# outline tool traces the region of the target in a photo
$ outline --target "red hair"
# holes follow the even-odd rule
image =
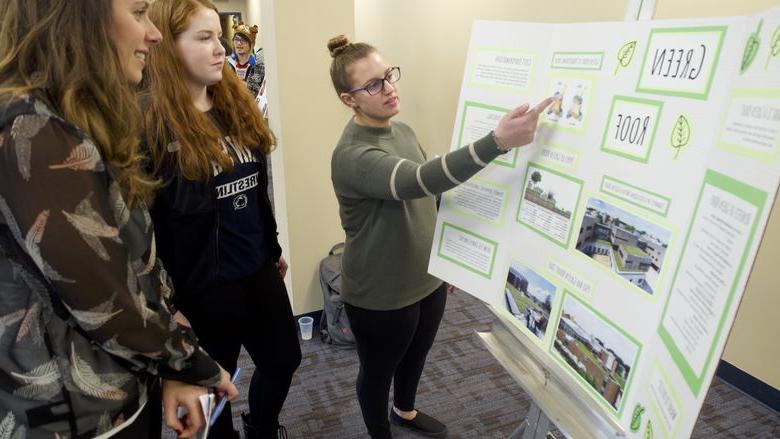
[[[176,38],[189,27],[191,18],[202,7],[218,11],[209,0],[158,0],[150,5],[149,16],[162,34],[163,41],[151,49],[148,73],[149,104],[145,117],[147,142],[155,169],[159,170],[163,164],[173,162],[187,179],[204,181],[211,177],[213,164],[217,164],[223,169],[232,170],[232,162],[222,149],[222,134],[209,117],[194,106],[189,90],[180,78],[186,77],[186,70],[178,56],[176,48]],[[250,149],[268,154],[275,144],[275,138],[265,122],[251,93],[225,63],[222,80],[207,88],[213,102],[213,111],[223,124],[232,138]],[[174,142],[179,144],[175,151],[169,151],[168,145]]]

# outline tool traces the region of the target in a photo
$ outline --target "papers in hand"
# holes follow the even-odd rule
[[[215,395],[211,393],[200,395],[199,399],[204,421],[205,419],[204,426],[191,437],[194,439],[206,439],[209,431],[210,425],[209,420],[212,414],[214,407]],[[183,407],[178,407],[177,413],[177,417],[180,418],[184,417],[189,411]]]
[[[222,412],[227,402],[227,398],[223,397],[219,402],[211,415],[211,417],[208,422],[210,426],[214,424],[219,416]],[[241,367],[237,367],[233,374],[231,378],[231,383],[235,384],[236,381],[241,371]]]

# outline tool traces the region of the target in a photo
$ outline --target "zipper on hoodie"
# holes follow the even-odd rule
[[[215,280],[219,279],[219,245],[220,223],[220,217],[219,210],[218,206],[214,208],[216,220],[215,235]]]

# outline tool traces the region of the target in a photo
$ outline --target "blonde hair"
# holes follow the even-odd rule
[[[176,48],[176,38],[189,27],[191,17],[202,7],[217,11],[216,7],[209,0],[156,0],[150,7],[150,18],[163,35],[163,42],[151,49],[148,71],[149,105],[145,115],[146,127],[146,137],[155,168],[158,172],[164,165],[172,162],[188,180],[207,181],[212,175],[212,164],[216,162],[222,169],[232,170],[232,161],[221,147],[222,135],[208,116],[195,107],[185,82],[180,79],[186,76],[186,69],[179,58]],[[213,100],[213,110],[233,139],[265,155],[271,151],[277,141],[265,122],[251,94],[226,63],[223,69],[222,81],[208,87],[208,92]],[[176,151],[169,151],[168,145],[178,141]]]
[[[106,164],[113,169],[128,204],[148,201],[157,185],[143,170],[144,166],[137,150],[142,124],[134,87],[127,78],[117,51],[111,41],[112,15],[112,2],[104,0],[2,0],[0,5],[0,95],[5,100],[26,95],[31,95],[44,100],[58,113],[81,130],[95,142]]]

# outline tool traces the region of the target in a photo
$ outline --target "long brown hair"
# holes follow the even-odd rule
[[[232,169],[232,161],[222,148],[222,135],[210,118],[195,107],[186,84],[181,78],[186,77],[186,70],[178,56],[176,48],[176,38],[188,28],[191,18],[199,8],[204,7],[218,11],[209,0],[157,0],[150,7],[150,18],[163,35],[163,42],[152,48],[148,70],[149,90],[149,106],[146,112],[146,137],[156,171],[170,162],[176,165],[184,177],[191,180],[204,181],[211,177],[214,162],[226,171]],[[246,87],[225,63],[222,80],[208,88],[216,115],[225,126],[230,136],[247,147],[268,155],[275,143],[275,138],[262,117],[255,101]],[[176,148],[168,147],[178,141]]]
[[[361,42],[355,43],[350,42],[346,36],[339,35],[330,39],[327,44],[327,47],[332,58],[333,58],[330,69],[330,75],[337,94],[345,93],[352,89],[350,68],[353,63],[370,55],[376,52],[376,48],[369,44]]]
[[[0,94],[5,102],[9,98],[31,95],[45,100],[53,109],[95,141],[105,162],[113,169],[128,204],[133,205],[140,201],[148,201],[157,183],[145,174],[137,150],[141,132],[141,114],[136,102],[134,86],[128,82],[117,51],[111,42],[110,30],[113,25],[111,0],[1,0],[0,8]]]

